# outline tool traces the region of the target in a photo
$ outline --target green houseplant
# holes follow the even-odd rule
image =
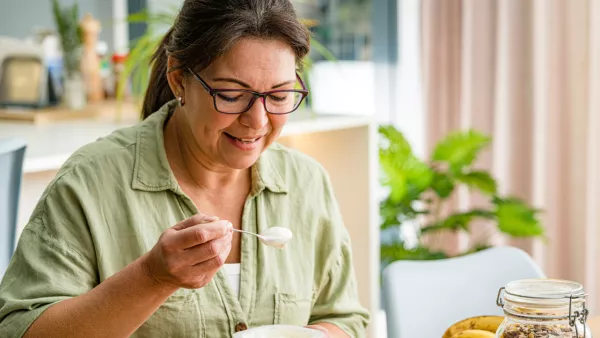
[[[70,6],[61,7],[58,0],[52,0],[52,6],[53,16],[61,46],[62,52],[64,75],[64,96],[66,104],[71,108],[76,109],[82,108],[85,104],[85,88],[81,72],[81,63],[83,35],[79,20],[79,8],[77,2]]]
[[[410,145],[402,133],[392,126],[384,125],[379,128],[381,140],[379,157],[383,176],[382,184],[389,192],[380,205],[382,232],[410,225],[416,228],[417,243],[409,245],[399,237],[381,245],[381,258],[383,266],[397,260],[427,260],[445,258],[448,254],[433,249],[427,245],[426,236],[441,232],[468,232],[478,219],[495,224],[498,231],[505,235],[513,237],[540,237],[544,235],[544,231],[537,217],[539,212],[517,198],[499,195],[496,182],[489,172],[472,167],[479,153],[491,142],[491,138],[473,130],[453,132],[436,145],[430,159],[425,162],[415,156]],[[487,197],[488,207],[457,212],[442,216],[441,209],[449,203],[457,190],[462,186],[468,187],[470,191]],[[475,244],[461,255],[490,247],[484,240]]]
[[[82,32],[79,21],[79,10],[77,2],[70,6],[61,7],[58,0],[52,0],[52,5],[53,15],[56,26],[57,32],[60,38],[61,48],[63,52],[63,66],[65,71],[65,75],[70,76],[78,74],[80,71],[80,63],[82,48]]]

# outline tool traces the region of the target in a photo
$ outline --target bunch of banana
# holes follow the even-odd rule
[[[456,323],[447,329],[442,338],[494,338],[496,332],[504,319],[502,316],[479,316],[477,317],[467,318]]]

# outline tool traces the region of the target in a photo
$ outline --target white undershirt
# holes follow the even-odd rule
[[[233,264],[225,264],[224,266],[225,272],[228,278],[229,282],[235,293],[239,298],[240,278],[241,263],[235,263]]]

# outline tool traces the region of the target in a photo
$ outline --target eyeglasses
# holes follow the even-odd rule
[[[188,69],[197,81],[199,81],[206,91],[213,97],[215,109],[219,112],[225,114],[240,114],[249,110],[257,98],[261,98],[265,109],[268,113],[280,115],[291,113],[296,110],[304,99],[309,93],[304,83],[297,73],[296,76],[302,88],[301,90],[274,90],[262,93],[256,92],[251,90],[237,89],[213,89],[196,73],[192,70]]]

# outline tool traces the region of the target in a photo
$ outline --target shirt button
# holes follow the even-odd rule
[[[237,332],[244,331],[248,329],[247,325],[244,323],[238,323],[235,327],[235,331]]]

